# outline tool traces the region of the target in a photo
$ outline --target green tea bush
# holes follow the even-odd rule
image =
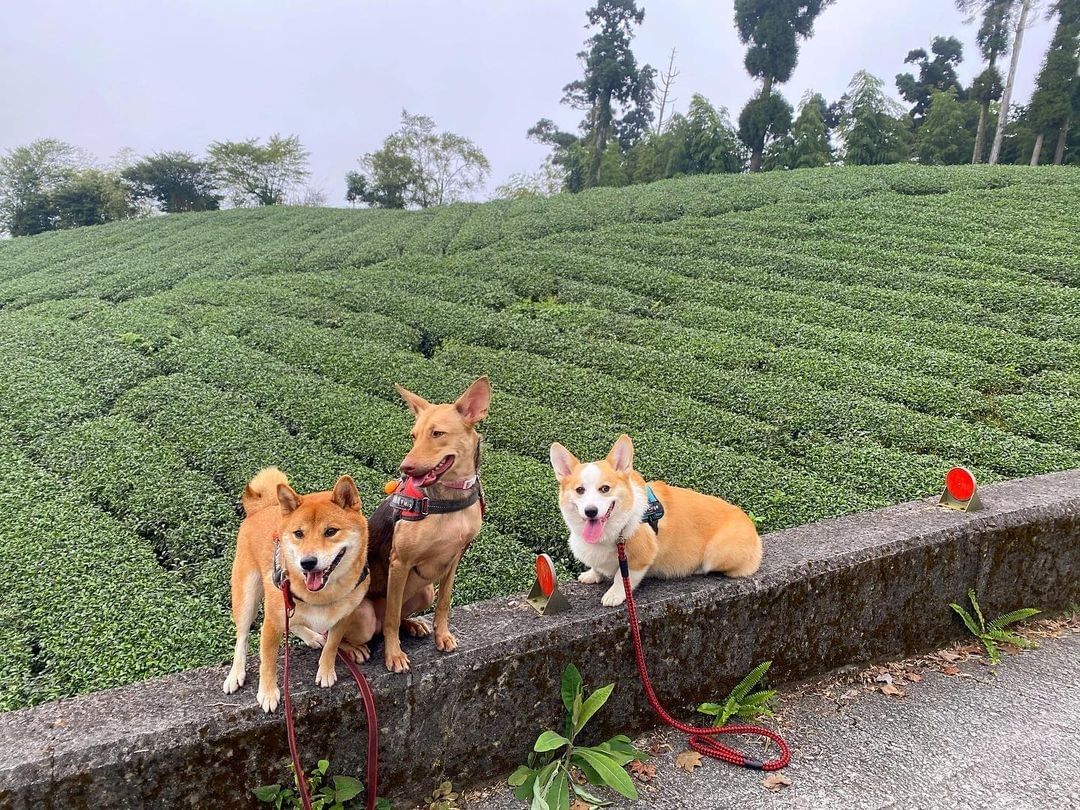
[[[0,242],[0,488],[7,496],[0,523],[0,711],[226,659],[231,649],[228,582],[242,487],[261,466],[279,465],[299,490],[327,489],[345,471],[355,476],[369,512],[408,448],[411,416],[392,386],[399,382],[433,401],[454,399],[478,374],[490,374],[496,392],[484,432],[483,476],[490,507],[486,524],[462,563],[454,594],[458,603],[524,590],[531,582],[532,552],[550,552],[565,576],[574,572],[547,450],[558,439],[584,458],[604,455],[619,431],[632,433],[642,474],[720,495],[752,511],[766,531],[932,494],[952,464],[969,466],[982,482],[1080,466],[1080,171],[1066,168],[889,166],[697,177],[541,199],[459,204],[418,212],[276,207],[173,215]]]

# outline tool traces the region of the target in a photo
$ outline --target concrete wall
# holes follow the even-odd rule
[[[672,709],[722,696],[756,661],[773,659],[773,682],[798,680],[846,664],[934,649],[964,634],[948,605],[974,586],[991,614],[1027,605],[1050,610],[1080,601],[1080,470],[987,486],[981,512],[962,514],[915,502],[769,534],[762,571],[746,581],[709,577],[643,585],[638,600],[643,636],[656,690]],[[538,732],[559,722],[558,677],[567,662],[577,663],[589,687],[618,682],[610,703],[591,723],[596,736],[643,730],[655,724],[637,681],[624,610],[599,606],[601,586],[567,585],[572,612],[538,619],[520,597],[496,599],[456,609],[451,616],[460,649],[451,655],[436,654],[430,639],[408,644],[414,667],[408,675],[391,675],[374,661],[365,667],[379,703],[382,794],[415,800],[447,777],[459,787],[508,772],[523,760]],[[281,780],[288,752],[280,713],[267,718],[255,704],[253,684],[228,697],[219,690],[227,668],[207,668],[0,715],[0,807],[237,807],[251,804],[250,787]],[[362,773],[363,711],[347,674],[331,691],[314,687],[315,654],[300,652],[294,680],[301,746],[307,760],[329,756],[337,773]]]

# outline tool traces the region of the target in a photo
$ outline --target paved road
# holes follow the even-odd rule
[[[640,787],[641,799],[615,805],[619,808],[855,808],[1006,808],[1010,810],[1080,808],[1080,633],[1066,631],[1060,639],[1044,639],[1040,650],[1005,656],[996,674],[976,659],[955,663],[961,674],[948,677],[932,665],[918,669],[924,678],[920,684],[896,680],[907,695],[892,698],[859,683],[825,682],[782,697],[781,724],[794,752],[793,764],[784,771],[792,785],[773,791],[762,786],[763,775],[707,761],[691,775],[673,767],[674,754],[685,750],[684,738],[673,734],[659,735],[673,747],[653,760],[658,765],[654,780]],[[492,788],[469,799],[468,810],[496,810],[523,806],[502,788]]]

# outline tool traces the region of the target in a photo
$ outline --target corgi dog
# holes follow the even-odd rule
[[[292,489],[281,470],[271,467],[258,473],[246,486],[241,500],[246,516],[239,529],[231,582],[236,641],[232,666],[222,688],[227,695],[237,691],[245,683],[248,636],[261,600],[263,607],[263,622],[260,637],[260,662],[257,700],[267,714],[277,709],[281,693],[277,683],[277,655],[284,632],[284,599],[279,589],[282,576],[286,576],[296,605],[289,628],[311,647],[322,647],[315,683],[328,688],[336,682],[335,658],[340,647],[356,661],[366,660],[370,655],[366,644],[379,628],[372,605],[364,599],[370,585],[368,562],[368,527],[361,511],[360,495],[351,476],[341,476],[331,491],[300,496]]]
[[[719,498],[656,481],[647,483],[633,468],[633,445],[629,436],[621,434],[604,460],[582,463],[559,442],[551,446],[550,459],[558,480],[560,510],[570,532],[569,545],[574,557],[587,567],[578,580],[590,584],[614,580],[600,601],[606,606],[617,606],[626,600],[615,545],[625,541],[631,587],[635,589],[648,574],[666,579],[718,571],[732,577],[748,576],[758,570],[763,549],[755,525],[745,512]],[[658,513],[654,500],[662,506],[662,516],[652,524],[643,520]]]
[[[383,629],[385,665],[389,671],[401,673],[409,670],[409,658],[400,645],[400,628],[414,636],[425,636],[433,631],[428,622],[410,615],[428,609],[435,600],[434,582],[440,584],[433,628],[436,649],[449,653],[458,645],[448,626],[455,572],[464,554],[482,527],[484,505],[478,470],[481,437],[475,426],[487,416],[492,390],[487,376],[477,379],[454,403],[434,404],[400,386],[395,387],[415,416],[411,449],[400,464],[402,478],[397,491],[378,506],[371,518],[371,597]]]

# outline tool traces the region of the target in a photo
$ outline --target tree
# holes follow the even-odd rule
[[[823,167],[832,163],[833,155],[825,119],[828,107],[823,97],[819,94],[807,94],[801,103],[799,115],[792,128],[790,136],[777,143],[776,149],[766,155],[766,167],[771,168],[783,168],[790,169]]]
[[[988,67],[973,80],[969,95],[981,105],[972,158],[973,165],[983,160],[984,144],[991,103],[1000,99],[1003,91],[1002,77],[996,65],[997,59],[1008,52],[1009,42],[1008,33],[1012,26],[1013,16],[1017,8],[1017,0],[956,0],[957,7],[969,16],[967,22],[972,22],[981,11],[983,17],[975,38]]]
[[[920,163],[953,165],[968,162],[972,151],[975,134],[974,128],[977,120],[976,101],[959,101],[956,88],[936,91],[932,94],[928,112],[922,126],[916,133],[916,154]]]
[[[731,123],[726,108],[716,108],[703,96],[694,93],[687,114],[672,114],[664,133],[654,134],[636,144],[628,156],[632,182],[648,182],[683,175],[741,172],[745,164],[745,152]]]
[[[901,117],[903,112],[898,103],[884,94],[882,80],[863,70],[856,73],[841,100],[841,115],[839,128],[843,149],[843,163],[850,165],[880,165],[900,162],[908,157],[908,149],[905,139],[906,126]]]
[[[75,175],[78,169],[86,164],[86,159],[74,146],[55,139],[40,139],[29,144],[11,149],[0,160],[0,232],[6,232],[13,236],[30,235],[43,232],[54,227],[55,213],[52,202],[52,195]]]
[[[680,72],[674,67],[675,61],[676,49],[672,48],[669,59],[668,69],[660,75],[660,97],[654,101],[657,112],[655,134],[660,135],[663,131],[664,116],[669,103],[672,107],[678,99],[670,97],[671,90]]]
[[[811,36],[815,19],[834,0],[735,0],[735,21],[740,40],[747,48],[745,65],[751,77],[762,80],[761,90],[748,103],[740,115],[740,135],[751,151],[750,171],[760,171],[766,138],[784,134],[790,124],[791,108],[784,99],[774,100],[772,90],[774,82],[781,84],[789,80],[798,59],[798,39]]]
[[[635,0],[599,0],[587,12],[587,26],[599,28],[585,43],[587,49],[577,54],[583,65],[583,77],[564,86],[562,103],[586,114],[579,126],[580,137],[560,130],[548,119],[542,119],[529,130],[529,137],[553,147],[553,161],[566,172],[566,190],[575,191],[600,184],[603,167],[608,168],[608,181],[613,176],[612,156],[608,152],[608,142],[614,138],[623,152],[629,150],[648,133],[653,116],[653,99],[655,92],[655,71],[648,65],[639,68],[630,46],[635,28],[643,23],[644,11],[637,8]]]
[[[1022,3],[1013,41],[1009,72],[1003,89],[997,125],[989,159],[989,163],[993,165],[998,162],[1004,132],[1009,116],[1009,110],[1019,54],[1021,49],[1024,31],[1027,25],[1027,19],[1033,0],[1022,0]]]
[[[52,222],[52,228],[62,229],[101,224],[112,221],[129,218],[134,212],[126,191],[117,174],[92,168],[88,168],[76,172],[53,192],[50,197]]]
[[[962,98],[964,94],[955,69],[963,60],[962,43],[954,37],[934,37],[931,44],[932,60],[923,48],[911,50],[905,59],[905,64],[916,64],[920,70],[917,80],[910,72],[896,75],[896,85],[902,97],[913,105],[910,115],[916,129],[921,126],[929,109],[931,95],[935,92],[952,90]]]
[[[520,199],[534,197],[546,197],[559,193],[563,186],[565,178],[562,170],[554,164],[553,160],[550,155],[541,165],[537,171],[532,173],[516,173],[510,176],[506,183],[495,188],[494,199]]]
[[[229,192],[233,203],[238,206],[261,206],[282,204],[289,193],[308,177],[307,160],[309,155],[295,135],[284,138],[275,133],[263,146],[255,138],[243,141],[222,141],[212,143],[208,150],[212,169],[220,185]]]
[[[135,199],[152,202],[164,213],[216,210],[220,207],[221,196],[217,191],[214,171],[208,163],[198,160],[188,151],[161,152],[141,159],[123,169],[119,174]]]
[[[1038,77],[1035,90],[1028,109],[1028,120],[1036,135],[1030,163],[1035,166],[1039,161],[1045,133],[1056,130],[1058,134],[1054,157],[1055,164],[1060,165],[1063,159],[1072,118],[1080,112],[1080,19],[1080,0],[1059,0],[1051,10],[1058,15],[1058,24]]]
[[[400,129],[385,138],[381,149],[363,156],[360,160],[364,173],[350,172],[347,176],[347,200],[382,208],[428,207],[462,200],[470,193],[481,186],[490,172],[490,163],[479,147],[463,136],[448,132],[438,133],[434,120],[427,116],[410,114],[403,109]]]

